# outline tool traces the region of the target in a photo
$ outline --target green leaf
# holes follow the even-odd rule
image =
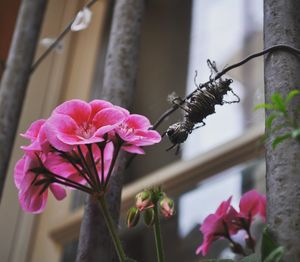
[[[282,260],[282,259],[284,252],[284,248],[281,246],[278,247],[271,252],[267,257],[267,258],[262,261],[264,262],[281,262]]]
[[[261,252],[261,260],[264,261],[276,248],[277,250],[278,245],[273,241],[268,231],[268,229],[266,226],[263,231],[262,237]]]
[[[264,103],[262,104],[257,104],[254,108],[254,110],[262,109],[266,109],[270,110],[275,109],[273,105],[271,104]]]
[[[243,258],[240,262],[260,262],[259,256],[256,254],[252,254],[249,256],[247,256]]]
[[[272,144],[272,148],[275,149],[279,143],[280,143],[289,138],[291,138],[291,133],[289,133],[291,132],[287,133],[281,136],[277,136],[273,141]]]
[[[300,94],[300,90],[295,89],[295,90],[290,91],[286,98],[285,99],[285,104],[289,103],[296,95]]]
[[[294,139],[299,137],[300,135],[300,128],[296,129],[294,129],[291,134],[292,138],[294,138]]]
[[[267,117],[265,122],[266,128],[270,129],[272,125],[274,119],[275,120],[278,116],[278,114],[271,114],[271,115]]]
[[[271,99],[273,103],[274,106],[275,104],[275,109],[277,109],[282,112],[285,113],[286,113],[286,107],[284,101],[280,93],[275,92],[271,97]]]

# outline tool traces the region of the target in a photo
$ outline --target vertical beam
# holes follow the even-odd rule
[[[114,9],[112,26],[107,54],[105,64],[104,78],[102,90],[102,98],[110,101],[115,104],[125,107],[130,107],[136,75],[137,65],[137,56],[138,52],[141,21],[143,15],[144,5],[144,0],[116,0]],[[85,212],[80,231],[79,245],[76,262],[95,262],[100,260],[104,262],[118,261],[114,251],[114,247],[111,241],[99,207],[91,198],[88,198],[85,207]],[[125,157],[119,157],[124,161],[117,163],[116,173],[111,177],[107,199],[109,207],[115,222],[117,225],[119,216],[122,184],[123,181],[122,177],[124,169]]]
[[[300,175],[300,145],[293,140],[289,140],[279,145],[274,151],[272,148],[270,138],[266,145],[267,181],[267,222],[272,234],[277,242],[284,247],[286,251],[284,261],[299,261],[300,255]],[[288,44],[300,49],[300,20],[299,16],[300,6],[300,0],[265,0],[264,5],[264,43],[266,48],[276,44]],[[268,101],[275,91],[285,95],[290,91],[300,86],[300,62],[299,57],[285,51],[278,51],[268,55],[265,60],[265,96]],[[297,98],[288,110],[292,113],[300,103],[300,99]]]
[[[30,75],[30,70],[32,63],[44,14],[46,8],[47,0],[23,0],[20,9],[14,34],[12,44],[4,73],[0,85],[0,201],[2,195],[9,161],[20,114],[26,92],[28,82]]]

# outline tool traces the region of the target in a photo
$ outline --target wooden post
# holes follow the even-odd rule
[[[277,242],[285,248],[285,254],[284,261],[290,262],[295,261],[299,261],[300,257],[300,155],[300,145],[294,139],[287,140],[281,144],[273,151],[271,144],[271,139],[268,139],[266,146],[267,184],[267,222],[273,236]],[[300,49],[300,21],[299,17],[300,7],[300,0],[265,0],[264,7],[264,40],[265,48],[278,44],[287,44]],[[300,87],[300,57],[286,51],[278,51],[267,55],[265,61],[265,96],[268,103],[273,92],[280,92],[283,96],[293,89]],[[300,103],[300,98],[298,97],[288,110],[292,113]]]
[[[140,30],[144,7],[144,0],[116,0],[114,9],[112,26],[107,54],[105,64],[104,78],[101,98],[124,107],[130,107],[136,76],[137,64],[137,54],[138,54]],[[84,217],[81,226],[78,250],[76,262],[95,262],[101,261],[106,262],[117,261],[117,257],[98,204],[94,202],[90,197],[86,201]],[[116,224],[118,224],[122,185],[123,180],[122,177],[124,169],[125,157],[120,157],[121,160],[117,165],[116,171],[111,178],[107,198],[110,210]]]
[[[0,85],[0,201],[2,195],[8,166],[11,153],[22,107],[25,96],[31,68],[40,31],[47,2],[47,0],[23,0],[21,4],[15,30],[5,70]]]

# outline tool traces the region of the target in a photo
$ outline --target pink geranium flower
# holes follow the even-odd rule
[[[104,141],[103,135],[112,130],[123,121],[125,117],[124,113],[119,108],[115,107],[110,103],[102,100],[95,100],[89,103],[79,100],[71,100],[62,104],[55,109],[51,117],[47,120],[45,132],[51,145],[60,150],[65,151],[69,151],[76,145],[97,143],[98,142]]]
[[[122,147],[122,149],[128,152],[133,153],[140,154],[144,154],[144,150],[140,146],[146,146],[151,145],[157,143],[161,141],[161,136],[157,131],[153,130],[149,130],[151,126],[150,121],[145,117],[141,115],[135,114],[130,114],[132,115],[127,115],[126,119],[116,128],[116,132],[125,143]]]
[[[266,199],[265,195],[260,195],[257,191],[253,189],[253,190],[249,191],[242,196],[240,200],[239,206],[240,210],[237,216],[235,223],[243,228],[246,228],[248,230],[254,218],[258,215],[265,221],[266,217]]]
[[[14,177],[16,186],[19,191],[19,198],[22,208],[29,212],[38,213],[45,209],[49,189],[58,200],[64,198],[66,194],[64,187],[80,190],[92,195],[106,192],[109,180],[121,145],[124,150],[135,153],[144,153],[140,147],[159,142],[161,138],[158,132],[149,129],[151,125],[148,119],[140,115],[130,115],[127,110],[102,100],[95,100],[89,103],[76,99],[62,104],[55,109],[49,119],[41,119],[34,122],[22,136],[30,140],[30,145],[20,147],[26,152],[22,159],[16,164]]]
[[[200,229],[204,237],[204,240],[201,246],[197,247],[196,254],[201,254],[206,255],[213,241],[219,238],[226,237],[237,232],[236,228],[229,222],[237,215],[237,211],[230,205],[232,197],[230,197],[227,201],[223,201],[218,208],[214,214],[207,216],[202,225]]]
[[[47,201],[48,195],[48,188],[49,188],[57,200],[62,200],[66,195],[65,190],[59,185],[55,183],[51,183],[49,186],[45,186],[45,183],[38,184],[40,183],[44,176],[40,176],[31,171],[32,168],[39,167],[39,162],[36,158],[34,159],[26,155],[18,161],[15,167],[14,174],[14,178],[16,186],[19,191],[19,200],[22,207],[24,211],[34,213],[39,213],[43,211],[45,207]]]
[[[242,230],[247,234],[246,239],[246,243],[248,248],[254,252],[255,246],[255,240],[252,236],[250,230],[251,224],[256,216],[261,216],[265,221],[266,217],[266,196],[259,194],[256,190],[252,190],[244,194],[241,198],[239,205],[240,211],[238,212],[230,205],[231,197],[226,201],[222,202],[218,209],[214,214],[210,214],[204,221],[201,228],[204,238],[202,245],[196,250],[196,253],[206,255],[207,252],[212,242],[221,237],[227,238],[231,243],[233,252],[240,254],[245,254],[242,247],[238,243],[234,242],[231,236]]]

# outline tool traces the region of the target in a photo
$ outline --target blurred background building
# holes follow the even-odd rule
[[[138,261],[149,262],[156,261],[152,231],[141,225],[131,230],[125,229],[124,216],[127,208],[132,205],[134,195],[144,188],[161,183],[165,191],[176,200],[176,215],[168,221],[162,221],[167,261],[200,261],[201,257],[194,254],[202,239],[199,227],[205,217],[216,209],[220,202],[233,195],[233,205],[237,204],[242,193],[252,188],[263,192],[265,167],[262,156],[261,141],[264,120],[261,112],[253,112],[254,105],[263,102],[263,60],[260,58],[232,71],[228,76],[234,80],[233,89],[241,98],[240,104],[228,104],[216,107],[216,113],[205,120],[206,126],[193,132],[177,156],[171,151],[165,151],[170,145],[166,138],[160,145],[147,149],[146,155],[137,157],[126,172],[126,183],[122,194],[123,205],[119,229],[129,254]],[[197,69],[196,83],[207,82],[210,73],[206,63],[207,58],[216,61],[219,70],[262,48],[263,0],[147,0],[142,26],[136,86],[131,112],[147,115],[153,123],[170,105],[166,98],[173,92],[181,97],[195,89],[194,78]],[[65,100],[76,98],[87,100],[99,98],[103,77],[105,58],[113,12],[114,1],[100,0],[92,6],[92,22],[86,30],[69,33],[61,43],[61,47],[53,52],[38,68],[32,76],[22,112],[18,133],[25,131],[30,123],[39,118],[47,118],[54,107]],[[16,160],[23,154],[19,148],[24,141],[17,136],[0,210],[0,260],[14,262],[74,262],[85,196],[72,192],[66,200],[59,202],[50,197],[45,212],[39,215],[26,214],[20,209],[13,180],[13,170]],[[49,0],[36,57],[40,56],[47,48],[42,44],[47,39],[56,38],[86,2],[82,0]],[[4,68],[18,11],[20,0],[0,0],[0,77]],[[208,257],[230,256],[229,252],[223,250],[226,246],[226,242],[218,241],[209,253]],[[180,120],[183,113],[178,111],[159,128],[162,133],[171,124]],[[229,95],[224,98],[230,102],[235,98]]]

